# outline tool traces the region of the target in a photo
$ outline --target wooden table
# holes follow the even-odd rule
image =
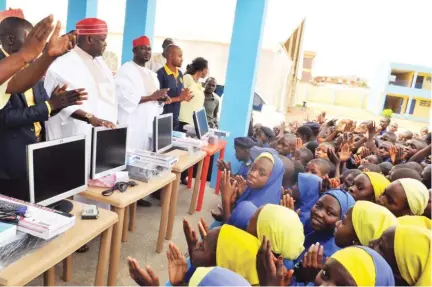
[[[181,173],[198,163],[198,166],[194,186],[192,197],[189,210],[189,214],[193,214],[195,210],[196,203],[200,184],[202,171],[203,167],[203,160],[207,154],[202,151],[198,151],[192,154],[186,151],[182,150],[173,150],[165,154],[171,155],[178,156],[179,159],[177,163],[172,169],[176,176],[176,180],[173,184],[171,198],[169,213],[168,224],[166,235],[166,240],[171,240],[176,211],[177,200],[181,176]],[[188,177],[192,179],[192,176]]]
[[[70,229],[42,247],[30,253],[4,269],[0,273],[0,285],[21,286],[27,284],[40,275],[45,272],[44,277],[44,284],[47,286],[55,286],[55,278],[54,267],[63,260],[68,257],[85,244],[101,234],[100,246],[95,281],[95,286],[104,286],[106,279],[106,270],[108,266],[108,259],[109,255],[112,231],[112,227],[118,220],[117,214],[108,210],[100,209],[99,218],[96,220],[81,220],[81,215],[82,205],[78,202],[72,201],[74,205],[72,212],[76,217],[76,224]],[[64,276],[68,277],[72,274],[65,274]],[[66,261],[65,265],[71,262]]]
[[[160,253],[163,248],[164,238],[167,230],[168,214],[170,211],[170,203],[171,197],[172,183],[177,177],[172,173],[167,173],[167,175],[158,177],[146,183],[134,180],[139,184],[134,187],[129,187],[126,192],[115,191],[111,196],[103,196],[101,192],[107,188],[90,187],[87,191],[80,193],[81,196],[100,202],[111,205],[114,212],[118,214],[119,221],[114,225],[111,246],[111,251],[108,275],[108,286],[115,286],[117,282],[117,277],[121,246],[121,241],[127,241],[127,228],[133,232],[135,225],[134,219],[135,219],[136,202],[158,190],[164,188],[161,195],[162,208],[158,239],[156,248],[156,252]],[[129,226],[127,223],[129,210],[133,216]]]
[[[203,169],[201,177],[201,182],[196,210],[197,211],[201,211],[202,207],[205,190],[206,185],[209,166],[210,161],[210,157],[220,151],[219,159],[222,160],[224,159],[225,148],[226,146],[226,141],[220,141],[214,145],[209,145],[201,149],[206,152],[206,156],[204,162]],[[221,171],[217,171],[217,177],[215,191],[216,194],[219,194],[220,183]],[[189,168],[189,177],[191,177],[193,170]],[[188,184],[189,186],[189,181]]]

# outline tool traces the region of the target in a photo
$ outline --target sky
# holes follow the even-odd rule
[[[354,75],[368,79],[373,77],[377,66],[383,62],[389,61],[420,65],[432,67],[432,18],[429,13],[432,9],[432,0],[363,0],[359,1],[351,0],[269,0],[262,41],[263,48],[272,49],[288,38],[304,17],[306,20],[304,49],[317,52],[313,68],[313,75]],[[157,6],[155,28],[155,37],[170,37],[185,40],[197,40],[229,43],[235,14],[235,0],[157,0]],[[51,12],[64,23],[66,19],[67,0],[7,0],[7,6],[14,8],[22,8],[26,17],[30,22],[34,23]],[[98,9],[98,17],[107,21],[111,32],[121,33],[123,29],[125,0],[99,0]]]

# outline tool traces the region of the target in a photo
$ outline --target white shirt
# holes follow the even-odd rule
[[[160,85],[156,74],[147,68],[138,65],[134,62],[130,61],[121,66],[115,77],[116,86],[118,98],[118,107],[119,123],[128,125],[128,148],[150,150],[152,149],[152,145],[149,139],[153,132],[153,125],[154,117],[161,114],[163,110],[163,105],[155,101],[139,104],[141,97],[152,95],[155,91],[160,89]]]
[[[48,95],[50,95],[57,85],[68,84],[68,90],[73,89],[84,88],[88,95],[88,100],[84,101],[83,105],[77,105],[68,107],[49,119],[46,123],[47,140],[50,140],[73,136],[81,134],[91,134],[92,126],[85,122],[71,118],[71,114],[80,109],[101,119],[117,123],[117,101],[115,91],[115,85],[112,73],[101,57],[94,58],[76,46],[73,50],[61,57],[55,60],[48,70],[45,79],[44,85]]]

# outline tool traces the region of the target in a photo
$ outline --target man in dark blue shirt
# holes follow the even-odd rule
[[[157,76],[160,83],[160,89],[169,89],[167,94],[171,99],[171,104],[164,104],[163,114],[173,113],[173,129],[179,132],[179,119],[180,103],[183,101],[189,101],[192,97],[188,89],[184,89],[183,78],[183,74],[179,69],[181,66],[183,61],[182,54],[182,50],[176,45],[172,44],[172,45],[167,46],[165,51],[164,51],[167,61],[166,65],[157,71]]]

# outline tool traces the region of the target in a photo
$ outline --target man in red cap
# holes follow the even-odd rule
[[[148,150],[152,150],[152,145],[149,138],[152,134],[154,117],[160,115],[163,111],[163,106],[165,102],[170,102],[170,98],[166,94],[169,89],[160,89],[159,82],[156,73],[147,68],[146,65],[151,58],[151,45],[150,41],[146,35],[133,40],[133,59],[121,66],[115,77],[115,80],[119,105],[118,112],[120,124],[127,124],[129,128],[128,133],[128,148]],[[141,199],[138,205],[145,206],[151,206],[150,202]]]
[[[57,139],[82,134],[86,134],[90,135],[92,127],[98,127],[102,126],[114,128],[117,121],[117,104],[114,79],[111,71],[101,57],[107,45],[106,41],[108,30],[106,22],[96,18],[87,18],[76,23],[77,46],[67,54],[57,59],[48,70],[45,79],[45,88],[49,94],[58,85],[62,85],[67,84],[69,89],[73,89],[79,87],[85,88],[88,93],[88,101],[80,106],[72,106],[63,110],[57,115],[49,119],[47,123],[47,136],[49,140]]]

